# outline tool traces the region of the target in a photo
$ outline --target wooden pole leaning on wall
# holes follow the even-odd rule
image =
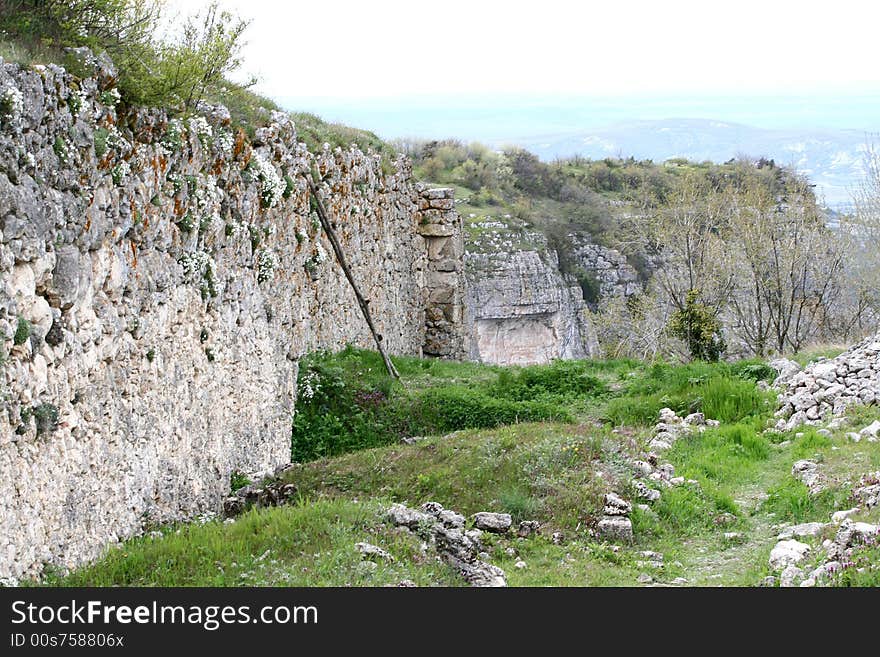
[[[363,297],[355,281],[321,198],[312,176],[304,171],[303,175],[308,185],[320,223],[330,242],[336,257],[356,297],[357,301],[388,372],[391,377],[400,380],[400,375],[384,348],[382,335],[378,333],[372,320],[369,308],[369,301]]]

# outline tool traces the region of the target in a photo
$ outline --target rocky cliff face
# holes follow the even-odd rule
[[[69,567],[99,555],[106,545],[138,532],[145,520],[183,519],[218,509],[233,472],[268,472],[289,461],[290,418],[296,395],[297,358],[313,349],[372,344],[355,300],[312,211],[303,174],[316,170],[324,181],[319,185],[349,262],[388,349],[393,353],[459,355],[464,347],[460,218],[445,207],[448,194],[415,186],[405,159],[386,175],[377,155],[338,149],[310,155],[287,116],[279,114],[251,140],[232,130],[225,109],[205,107],[188,120],[170,120],[162,111],[120,111],[110,64],[95,61],[95,76],[80,81],[57,67],[22,68],[0,62],[0,388],[0,579],[35,575],[46,562]]]
[[[539,243],[536,249],[502,251],[491,253],[469,253],[466,259],[468,306],[473,316],[476,337],[474,356],[485,362],[501,364],[524,364],[545,363],[557,358],[568,359],[591,357],[599,352],[593,329],[585,313],[586,309],[581,289],[573,279],[561,274],[556,253],[547,249],[536,235],[531,237]]]
[[[600,298],[613,297],[628,297],[642,292],[643,286],[639,279],[638,273],[628,261],[625,255],[616,250],[595,244],[583,236],[574,234],[570,236],[573,254],[581,269],[596,280],[598,284],[597,294]]]

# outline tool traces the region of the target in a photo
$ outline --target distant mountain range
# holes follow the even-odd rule
[[[499,148],[510,144],[524,146],[546,160],[578,154],[594,158],[622,155],[661,162],[673,157],[723,162],[739,155],[772,158],[782,164],[790,164],[811,177],[828,205],[843,210],[850,202],[850,190],[862,180],[862,155],[869,133],[880,134],[880,90],[873,88],[858,91],[774,96],[638,96],[618,98],[543,96],[420,97],[416,98],[357,100],[290,98],[281,101],[292,109],[313,111],[330,120],[372,130],[384,138],[457,139],[482,142]]]
[[[778,164],[793,166],[817,184],[817,191],[831,208],[844,209],[851,204],[851,191],[863,177],[863,155],[870,135],[857,130],[762,129],[740,124],[702,119],[628,120],[605,128],[575,133],[516,139],[517,143],[544,159],[580,155],[594,159],[619,156],[653,160],[659,162],[678,157],[699,161],[723,162],[738,156],[773,158]]]

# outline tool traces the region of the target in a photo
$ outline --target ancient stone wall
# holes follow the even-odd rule
[[[109,63],[94,62],[95,76],[81,80],[56,67],[23,68],[0,61],[0,561],[0,578],[16,579],[36,574],[45,563],[71,567],[98,556],[109,544],[139,532],[146,521],[185,519],[218,510],[234,470],[252,474],[271,471],[289,460],[290,420],[296,396],[297,359],[311,350],[373,345],[357,305],[312,209],[303,174],[315,170],[322,178],[320,189],[348,259],[389,351],[400,354],[460,355],[466,341],[460,288],[460,222],[449,207],[450,194],[416,188],[406,159],[391,164],[353,147],[310,155],[287,115],[276,113],[252,140],[233,128],[224,108],[203,107],[192,118],[170,120],[162,111],[122,110]]]
[[[428,294],[426,309],[426,332],[423,350],[426,355],[462,359],[467,358],[471,350],[472,335],[470,331],[472,324],[465,302],[464,243],[461,217],[455,209],[454,190],[446,188],[438,189],[420,189],[421,193],[417,231],[425,239],[428,256],[426,279]]]

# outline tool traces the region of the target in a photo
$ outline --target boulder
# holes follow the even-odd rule
[[[702,426],[706,424],[706,419],[704,413],[692,413],[685,418],[684,421],[685,424],[697,426]]]
[[[792,526],[779,533],[778,538],[780,540],[790,539],[794,537],[814,537],[819,535],[828,525],[825,523],[813,522],[809,522]]]
[[[605,495],[604,500],[604,514],[607,516],[627,516],[632,511],[632,507],[631,503],[625,500],[613,492]]]
[[[831,521],[835,524],[839,524],[851,516],[857,513],[861,510],[858,506],[850,509],[837,511],[831,514]]]
[[[789,566],[793,566],[801,562],[811,550],[810,546],[796,540],[781,540],[777,544],[770,553],[769,562],[770,566],[775,570],[783,570]]]
[[[394,557],[384,549],[366,542],[359,542],[355,544],[356,550],[361,554],[364,559],[373,560],[381,560],[390,562],[394,562]]]
[[[489,512],[479,512],[474,515],[474,526],[478,529],[493,533],[505,533],[510,530],[512,523],[512,519],[509,514]]]
[[[613,542],[632,543],[633,539],[633,535],[632,524],[629,518],[622,516],[605,516],[597,523],[597,532],[600,538]]]
[[[424,513],[410,508],[398,503],[391,506],[386,512],[386,517],[394,526],[403,526],[412,529],[417,529],[420,524],[433,522],[433,518],[430,514]]]
[[[661,491],[651,488],[641,481],[633,479],[632,484],[638,498],[650,501],[657,501],[661,496]]]
[[[859,432],[863,437],[867,437],[877,439],[878,435],[878,432],[880,432],[880,420],[875,421],[866,427]]]
[[[779,358],[769,362],[769,365],[779,373],[773,384],[774,387],[779,387],[786,384],[797,374],[801,371],[800,365],[796,362],[783,358]]]

